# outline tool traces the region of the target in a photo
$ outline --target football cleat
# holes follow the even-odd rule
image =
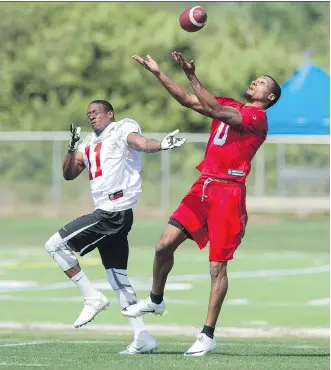
[[[124,350],[118,353],[121,354],[129,355],[142,354],[147,354],[157,350],[158,349],[158,345],[154,337],[146,331],[142,331],[134,341]]]
[[[75,322],[73,327],[78,328],[84,325],[93,320],[96,315],[107,307],[110,303],[107,297],[101,292],[99,292],[99,295],[95,297],[88,297],[84,299],[84,307],[80,315],[76,321]]]
[[[164,299],[160,304],[156,304],[152,302],[150,297],[149,297],[145,300],[143,300],[135,304],[131,305],[127,307],[122,310],[122,314],[127,317],[138,317],[148,313],[152,313],[156,315],[161,315],[164,313],[165,309],[165,304]]]
[[[195,357],[207,355],[205,354],[213,352],[216,350],[216,342],[215,338],[212,339],[205,334],[203,333],[197,333],[197,338],[195,342],[188,350],[184,355],[185,356],[195,356]]]

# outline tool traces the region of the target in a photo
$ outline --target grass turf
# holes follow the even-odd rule
[[[158,337],[159,347],[158,352],[150,355],[128,356],[119,355],[118,352],[124,349],[130,340],[130,337],[116,337],[110,338],[101,334],[76,334],[60,333],[56,334],[46,332],[30,333],[19,332],[2,335],[3,340],[0,344],[0,358],[1,368],[23,368],[38,367],[50,369],[55,368],[88,369],[134,369],[209,369],[240,370],[245,369],[260,370],[293,370],[329,369],[329,348],[327,340],[317,339],[283,338],[271,339],[226,339],[218,338],[218,347],[216,352],[202,358],[185,358],[183,354],[193,342],[194,338],[180,337]],[[15,344],[39,340],[40,344],[1,347],[5,344]]]
[[[230,287],[219,322],[219,327],[235,327],[268,328],[277,327],[300,328],[325,328],[329,327],[329,252],[329,217],[295,219],[289,218],[252,217],[243,242],[229,266]],[[159,353],[154,355],[123,357],[117,354],[132,340],[130,336],[122,337],[82,331],[75,332],[38,330],[32,331],[2,331],[0,333],[0,366],[7,369],[38,368],[123,369],[141,368],[146,369],[267,369],[329,369],[329,344],[327,339],[315,339],[288,337],[268,339],[246,339],[218,338],[218,348],[216,353],[202,359],[185,358],[181,355],[194,342],[194,337],[158,337]],[[67,279],[43,249],[44,241],[70,219],[46,219],[21,218],[17,219],[0,219],[0,323],[62,323],[72,325],[82,307],[80,292]],[[176,251],[175,266],[171,274],[166,295],[168,314],[161,318],[145,317],[148,324],[202,326],[206,315],[209,286],[208,249],[199,252],[193,242],[187,242]],[[153,253],[153,247],[167,221],[137,219],[130,235],[131,248],[128,272],[139,299],[145,297],[150,289]],[[79,260],[90,279],[107,287],[105,275],[97,251]],[[112,302],[111,308],[97,316],[93,323],[101,326],[107,324],[127,325],[127,320],[121,316],[115,295],[109,290],[104,291]],[[31,283],[31,287],[9,288],[10,282]],[[37,340],[44,343],[18,346],[1,346],[5,344],[25,343]]]

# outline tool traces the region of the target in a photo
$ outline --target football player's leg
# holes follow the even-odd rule
[[[210,238],[210,253],[209,257],[210,261],[211,287],[209,304],[205,331],[206,335],[213,336],[213,331],[208,328],[214,329],[225,297],[228,289],[227,262],[233,259],[234,253],[240,244],[245,231],[247,220],[247,214],[245,204],[245,186],[223,184],[218,186],[220,190],[217,194],[217,200],[213,204],[212,209],[208,223]],[[221,206],[217,203],[221,200]]]
[[[64,272],[80,289],[84,297],[89,297],[94,296],[98,294],[89,280],[81,269],[79,263],[72,250],[68,245],[66,241],[63,240],[58,232],[46,242],[45,247],[48,254],[50,254]]]
[[[228,286],[227,272],[226,271],[227,262],[218,262],[210,261],[211,285],[209,302],[207,318],[204,326],[201,332],[197,334],[197,338],[193,345],[190,347],[184,355],[187,356],[203,356],[210,352],[214,352],[216,348],[216,341],[214,337],[214,332],[218,316],[223,302],[227,292]]]
[[[152,291],[150,297],[152,302],[159,304],[162,301],[167,278],[174,264],[174,253],[178,246],[184,242],[188,238],[195,240],[198,244],[200,248],[204,247],[208,240],[205,225],[205,220],[206,206],[201,200],[201,186],[200,184],[193,186],[190,192],[184,198],[178,207],[172,215],[167,226],[155,248],[155,253],[153,269],[153,280]]]
[[[228,289],[227,262],[232,259],[235,251],[239,245],[243,234],[246,223],[246,211],[241,205],[241,201],[243,193],[241,187],[226,185],[218,185],[220,191],[216,192],[216,200],[211,206],[209,216],[207,221],[210,239],[210,253],[209,257],[210,261],[211,286],[207,317],[205,324],[197,340],[193,345],[185,354],[187,356],[201,356],[214,351],[216,348],[216,342],[214,336],[214,332],[221,308]]]
[[[211,284],[208,311],[206,321],[204,326],[200,333],[197,334],[197,339],[184,355],[187,356],[202,356],[210,352],[216,351],[216,341],[214,337],[214,333],[218,317],[225,297],[228,289],[227,265],[227,261],[221,262],[211,260],[210,263]]]
[[[188,238],[195,240],[201,249],[208,243],[208,236],[205,223],[206,205],[201,202],[201,194],[196,194],[191,191],[183,200],[171,217],[169,223],[163,233],[155,248],[155,252],[153,268],[153,280],[152,289],[150,295],[147,299],[129,307],[122,311],[123,315],[131,317],[136,317],[148,313],[158,314],[162,315],[165,310],[165,304],[163,298],[164,291],[167,278],[174,264],[174,253],[178,246]]]
[[[151,298],[155,303],[159,303],[153,296],[158,296],[159,301],[162,300],[167,277],[173,266],[174,262],[174,253],[178,246],[184,242],[187,238],[194,239],[202,250],[208,241],[208,235],[206,231],[206,216],[207,206],[201,200],[201,184],[198,185],[193,187],[189,193],[185,197],[172,215],[166,228],[158,242],[155,248],[155,253],[153,269],[153,281]]]
[[[127,275],[127,267],[129,251],[127,236],[114,236],[105,243],[98,247],[103,264],[106,270],[108,280],[112,288],[115,292],[122,309],[125,309],[129,306],[137,303],[136,295]],[[134,333],[134,341],[120,354],[130,354],[149,353],[157,349],[157,343],[154,337],[148,333],[143,320],[141,317],[132,318],[128,317]]]
[[[101,292],[96,290],[90,281],[80,267],[78,261],[72,251],[78,252],[83,255],[94,249],[94,244],[90,240],[96,241],[101,236],[94,233],[91,225],[95,225],[96,221],[91,219],[92,215],[88,215],[79,218],[68,224],[46,242],[45,247],[46,251],[50,254],[69,278],[73,281],[75,285],[79,287],[84,297],[84,308],[74,325],[76,327],[82,326],[93,319],[97,313],[109,305],[109,301]]]
[[[155,248],[155,252],[153,268],[153,281],[152,290],[148,298],[130,306],[121,311],[124,316],[136,318],[148,313],[153,313],[156,315],[162,315],[165,310],[165,304],[163,300],[163,293],[168,274],[171,270],[174,263],[174,252],[177,248],[188,236],[183,231],[176,227],[169,224],[167,226]]]
[[[188,234],[179,223],[175,226],[172,222],[167,225],[158,242],[155,247],[155,253],[153,265],[153,281],[152,286],[151,297],[152,301],[158,304],[162,302],[166,281],[169,274],[174,264],[174,253],[178,246],[184,242],[188,238]]]

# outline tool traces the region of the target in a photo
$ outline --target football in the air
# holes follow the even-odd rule
[[[201,7],[199,6],[195,6],[193,7],[187,8],[180,13],[179,21],[181,28],[188,32],[196,32],[202,29],[205,25],[207,21],[207,14],[205,10]]]

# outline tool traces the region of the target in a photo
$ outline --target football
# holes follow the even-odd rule
[[[179,19],[179,23],[182,29],[183,29],[188,32],[196,32],[202,29],[205,25],[207,21],[207,14],[205,10],[201,7],[199,6],[194,6],[196,7],[192,7],[184,9],[180,15]]]

